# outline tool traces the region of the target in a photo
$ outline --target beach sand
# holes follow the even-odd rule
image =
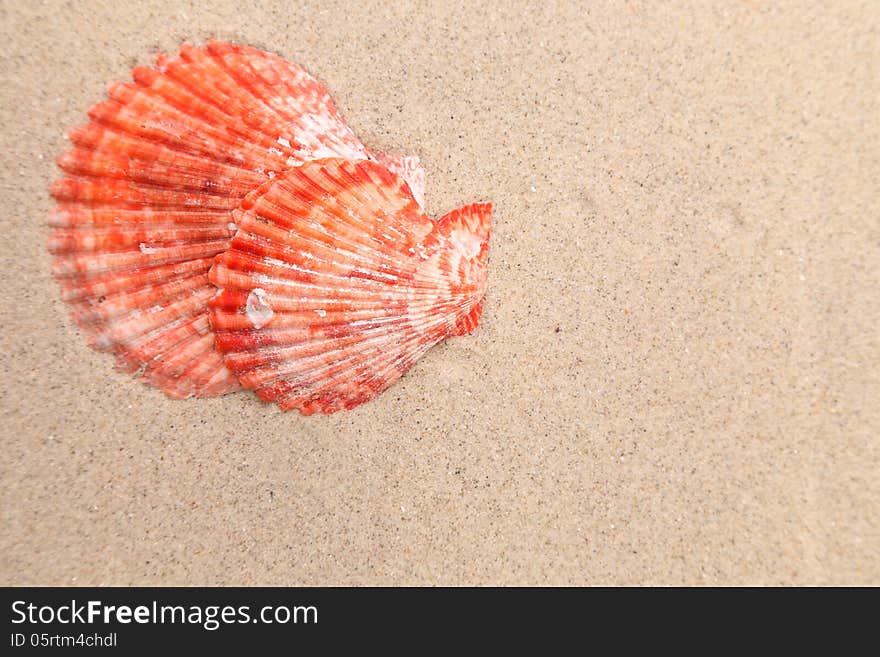
[[[763,2],[679,3],[643,7],[609,3],[422,4],[388,13],[384,3],[194,2],[118,3],[0,2],[2,186],[0,397],[3,433],[0,584],[880,584],[880,345],[880,160],[878,78],[880,18],[872,2],[802,3],[786,8]],[[214,37],[252,44],[299,62],[324,82],[360,138],[376,149],[419,154],[427,168],[427,207],[433,217],[472,200],[494,201],[489,289],[481,328],[434,348],[391,391],[351,412],[306,418],[262,404],[250,392],[209,400],[174,401],[114,370],[111,357],[91,351],[62,304],[45,249],[48,190],[67,132],[135,63],[151,63],[151,53]]]

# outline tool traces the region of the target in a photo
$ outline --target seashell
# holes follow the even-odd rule
[[[255,390],[262,399],[307,414],[348,409],[376,397],[405,373],[428,349],[448,336],[469,334],[478,325],[486,286],[491,203],[470,204],[433,221],[425,215],[403,178],[374,161],[327,159],[311,161],[281,174],[246,197],[232,217],[239,228],[229,250],[217,257],[209,278],[220,290],[209,303],[218,348],[242,385]]]
[[[215,256],[228,248],[236,227],[229,214],[247,193],[288,168],[319,157],[377,158],[412,181],[413,190],[421,198],[425,177],[417,158],[376,154],[362,144],[340,116],[326,89],[299,66],[253,48],[211,41],[203,49],[184,43],[178,56],[158,55],[156,68],[136,67],[132,83],[111,84],[107,100],[89,109],[90,122],[70,132],[73,148],[57,160],[65,175],[50,190],[59,205],[48,219],[52,230],[48,246],[54,257],[53,269],[77,324],[84,330],[94,348],[115,353],[119,368],[136,373],[174,397],[218,395],[240,387],[215,348],[206,303],[216,291],[206,276]]]

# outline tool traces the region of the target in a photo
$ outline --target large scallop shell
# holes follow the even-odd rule
[[[89,109],[90,123],[70,132],[73,148],[57,160],[66,175],[51,188],[58,205],[50,217],[49,249],[54,255],[54,271],[77,324],[87,333],[94,348],[115,353],[119,367],[140,375],[173,397],[218,395],[239,388],[215,347],[205,302],[216,292],[206,278],[214,256],[225,251],[236,228],[229,215],[246,194],[284,170],[319,157],[376,158],[408,178],[420,199],[425,176],[417,158],[379,155],[366,148],[341,118],[325,88],[303,69],[270,53],[220,42],[209,42],[203,49],[184,43],[178,56],[158,55],[156,68],[135,67],[132,82],[109,85],[109,99]]]
[[[393,384],[431,346],[451,335],[462,335],[474,330],[479,320],[486,283],[491,204],[471,204],[432,221],[423,213],[403,178],[375,162],[328,159],[309,162],[290,170],[248,195],[232,216],[239,229],[228,251],[217,257],[209,278],[221,289],[210,304],[217,345],[241,383],[286,410],[295,408],[305,414],[347,409],[371,399]]]

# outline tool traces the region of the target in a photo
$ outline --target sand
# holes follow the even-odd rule
[[[244,3],[224,0],[210,3],[0,2],[0,140],[2,187],[0,398],[3,432],[0,584],[880,584],[880,345],[878,72],[880,20],[874,3],[673,3],[641,8],[622,3],[553,3],[419,4],[389,12],[383,3]],[[273,50],[303,65],[326,83],[355,131],[373,148],[420,154],[427,168],[427,207],[434,216],[472,200],[492,200],[495,208],[486,314],[477,333],[437,346],[385,395],[349,413],[305,418],[264,405],[247,392],[213,400],[173,401],[113,370],[111,357],[90,350],[61,303],[44,246],[54,157],[65,149],[64,133],[135,63],[149,63],[153,52],[214,36]]]

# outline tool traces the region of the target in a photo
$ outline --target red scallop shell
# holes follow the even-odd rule
[[[326,89],[299,66],[253,48],[212,41],[201,49],[185,43],[177,56],[158,55],[156,68],[135,67],[132,82],[110,85],[107,100],[89,109],[90,122],[70,132],[73,148],[57,160],[65,175],[51,187],[57,206],[50,216],[53,269],[74,318],[96,349],[114,353],[120,368],[138,374],[173,397],[218,395],[240,387],[215,347],[206,304],[216,291],[206,276],[215,256],[227,250],[236,227],[230,215],[246,194],[287,169],[319,157],[376,158],[411,179],[415,193],[421,195],[425,175],[416,158],[378,155],[365,148],[340,116]]]
[[[245,387],[254,389],[262,399],[307,414],[348,409],[375,397],[402,376],[430,347],[447,337],[471,332],[479,321],[486,284],[491,204],[471,204],[432,221],[425,215],[404,179],[375,162],[328,159],[312,161],[290,170],[248,195],[232,216],[239,228],[228,251],[217,257],[209,279],[221,289],[209,303],[218,349],[224,353],[227,365]]]

